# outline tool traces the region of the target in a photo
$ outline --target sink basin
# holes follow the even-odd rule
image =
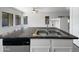
[[[38,32],[37,30],[37,35],[39,35],[43,36],[48,35],[48,32],[44,30],[39,30]]]
[[[49,30],[43,29],[39,29],[38,31],[37,29],[33,35],[34,36],[58,36],[59,37],[63,35],[59,32],[55,30]]]
[[[54,35],[63,35],[59,32],[54,30],[48,30],[48,33]]]
[[[40,30],[36,30],[34,34],[33,32],[33,36],[47,36],[48,34],[48,32],[44,29],[38,29]]]

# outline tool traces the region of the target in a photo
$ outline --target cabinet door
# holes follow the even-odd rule
[[[53,42],[52,45],[54,47],[72,47],[73,45],[73,43],[71,39],[53,39],[52,42]]]
[[[51,46],[49,47],[51,47],[51,51],[54,52],[71,52],[72,50],[72,40],[70,39],[53,39],[52,42]]]
[[[30,51],[33,52],[48,52],[50,47],[50,40],[46,39],[31,39],[30,43],[31,41],[30,47]]]
[[[3,47],[4,51],[5,52],[30,52],[30,46],[5,46]]]
[[[49,48],[32,48],[32,51],[30,52],[49,52]]]
[[[31,39],[31,45],[30,43],[31,47],[37,47],[35,48],[39,47],[37,48],[42,47],[50,47],[50,40],[46,39]]]

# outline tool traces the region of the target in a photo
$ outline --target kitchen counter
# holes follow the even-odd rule
[[[43,40],[43,38],[50,39],[48,38],[53,39],[51,38],[56,39],[77,39],[79,38],[66,32],[57,28],[52,27],[54,28],[50,27],[49,28],[43,27],[30,27],[26,29],[25,30],[13,33],[11,33],[3,37],[0,38],[40,38],[38,39],[42,38]],[[38,35],[34,36],[33,34],[37,31],[35,30],[39,30],[37,29],[42,30],[40,29],[53,30],[60,32],[58,33],[63,33],[63,35],[59,36],[56,35],[56,36],[52,34],[53,35],[40,36],[41,35],[37,36]]]
[[[8,41],[10,42],[11,45],[10,39],[12,41],[13,41],[17,39],[16,43],[18,41],[19,43],[19,39],[24,40],[30,40],[30,44],[31,43],[29,47],[30,47],[29,50],[30,48],[30,52],[71,52],[72,51],[73,39],[77,39],[79,38],[66,32],[60,29],[52,27],[47,28],[45,27],[28,27],[30,28],[19,30],[20,31],[15,31],[12,33],[8,33],[8,35],[1,37],[5,42]],[[9,46],[15,48],[17,47],[11,46]],[[5,47],[4,52],[6,48],[7,47]],[[41,33],[43,34],[40,34]],[[25,41],[24,42],[25,44]]]

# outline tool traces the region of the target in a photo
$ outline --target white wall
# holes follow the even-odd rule
[[[49,22],[49,27],[55,27],[60,28],[60,18],[52,18],[54,19],[50,19]],[[53,24],[53,25],[52,26],[52,24]]]
[[[57,13],[57,12],[50,13],[52,12],[48,13],[49,12],[45,13],[36,13],[38,14],[29,13],[23,14],[27,16],[28,16],[28,26],[31,27],[46,27],[48,25],[45,25],[45,16],[50,16],[50,19],[54,18],[52,17],[64,16],[68,16],[70,14],[66,12]]]
[[[49,26],[51,27],[56,27],[63,30],[64,31],[69,32],[69,28],[67,27],[69,27],[68,22],[68,17],[66,16],[67,17],[58,18],[54,18],[50,20],[50,22]],[[53,26],[52,25],[53,23]]]
[[[60,19],[60,29],[62,29],[64,31],[68,32],[69,31],[68,24],[68,18],[66,17],[64,17]]]
[[[23,27],[28,27],[26,26],[31,27],[46,27],[47,25],[45,23],[45,16],[50,16],[50,20],[54,18],[58,18],[58,16],[65,16],[69,16],[69,13],[67,12],[58,12],[60,13],[56,12],[51,13],[47,12],[48,13],[43,12],[45,13],[36,13],[38,14],[29,13],[23,14],[27,16],[28,16],[28,25]],[[60,27],[57,28],[59,28],[67,32],[68,32],[69,28],[68,30],[68,19],[66,17],[61,19],[60,20]],[[47,26],[51,27],[51,23]]]
[[[70,8],[70,33],[78,37],[79,37],[79,7],[74,7]],[[78,46],[79,46],[79,38],[78,40],[74,40],[73,42]]]
[[[20,29],[22,25],[18,25],[17,27],[15,24],[15,15],[20,15],[22,17],[23,16],[23,12],[22,12],[11,7],[0,7],[0,34],[6,35],[8,33],[6,32],[11,32],[15,30],[16,29]],[[2,27],[2,12],[12,13],[13,15],[13,26],[10,26]],[[22,21],[23,17],[21,20]],[[23,22],[21,22],[21,23],[22,23]]]

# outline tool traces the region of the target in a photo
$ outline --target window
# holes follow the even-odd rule
[[[9,26],[13,26],[13,14],[9,14]]]
[[[2,27],[7,26],[13,26],[13,14],[8,13],[4,12],[2,12]]]
[[[21,17],[19,15],[15,15],[15,21],[16,25],[20,25],[21,23]]]
[[[45,16],[45,24],[49,24],[49,16]]]
[[[24,24],[27,24],[27,21],[28,17],[26,16],[24,16]]]

